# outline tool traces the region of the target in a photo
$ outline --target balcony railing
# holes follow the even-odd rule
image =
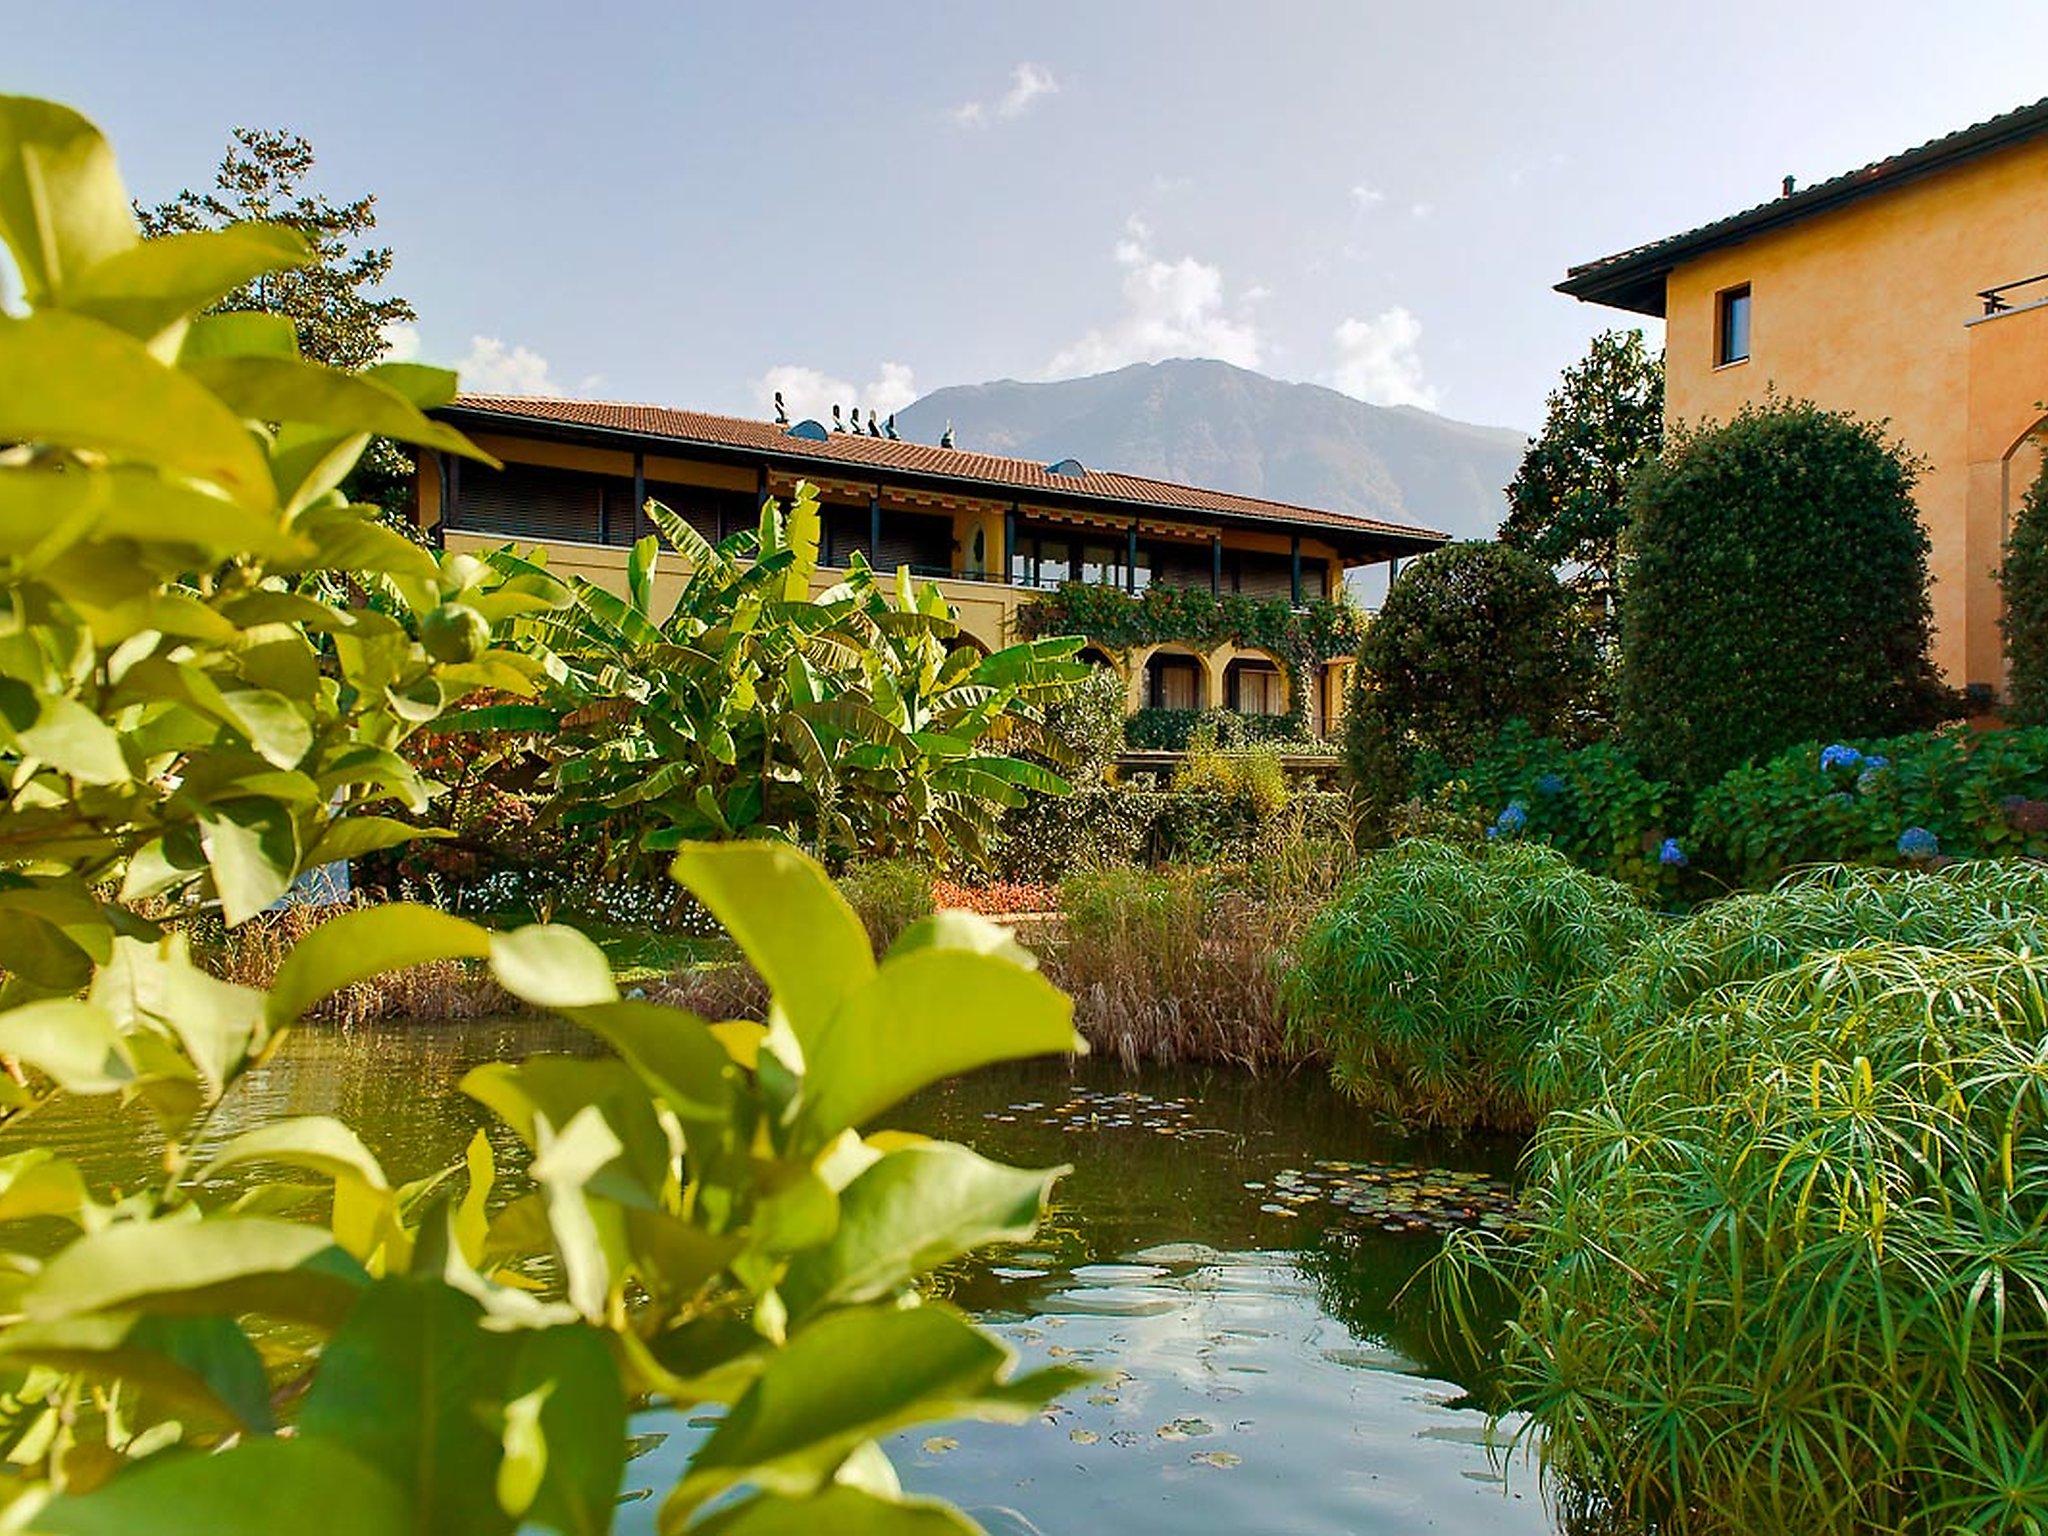
[[[2036,276],[2008,283],[1980,292],[1978,296],[1983,302],[1985,315],[1990,316],[2048,301],[2048,272]],[[2014,298],[2024,290],[2029,290],[2024,297]]]

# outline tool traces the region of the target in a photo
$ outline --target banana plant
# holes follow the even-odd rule
[[[902,571],[891,588],[857,559],[846,580],[813,596],[820,516],[815,489],[800,483],[787,511],[769,501],[757,526],[714,545],[657,501],[647,505],[657,529],[629,553],[624,595],[579,578],[565,607],[529,619],[523,627],[554,666],[541,702],[486,705],[450,716],[447,729],[485,731],[550,760],[550,813],[564,825],[589,828],[624,860],[700,838],[779,835],[831,853],[924,851],[937,860],[979,855],[1000,811],[1034,793],[1067,793],[1069,786],[1046,763],[1058,750],[1043,729],[1044,709],[1064,698],[1089,674],[1074,639],[1044,638],[985,655],[958,640],[958,618],[933,584],[917,585]],[[684,567],[679,590],[664,611],[655,598],[662,539]],[[508,580],[545,580],[542,559],[504,550],[489,557]]]

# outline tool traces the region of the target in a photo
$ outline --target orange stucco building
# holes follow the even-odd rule
[[[1340,594],[1346,568],[1401,560],[1439,546],[1447,536],[1429,529],[1088,468],[1071,459],[1048,464],[865,433],[635,404],[467,394],[439,413],[503,463],[497,470],[430,452],[419,456],[413,509],[418,525],[448,549],[474,552],[510,544],[545,548],[550,567],[623,592],[628,549],[653,528],[642,507],[652,497],[714,540],[754,524],[765,498],[787,499],[801,480],[819,488],[824,522],[818,590],[834,584],[855,554],[881,570],[903,567],[934,581],[958,612],[965,640],[991,650],[1016,638],[1019,605],[1067,582],[1113,586],[1134,594],[1158,585],[1304,603]],[[1235,644],[1204,648],[1168,642],[1092,657],[1123,675],[1130,707],[1225,708],[1249,714],[1284,714],[1295,707],[1284,659]],[[1332,658],[1307,684],[1302,716],[1312,730],[1328,730],[1341,712],[1348,658]],[[674,561],[657,574],[657,602],[671,602],[681,580]]]
[[[1666,423],[1718,422],[1773,392],[1888,421],[1894,434],[1928,464],[1917,495],[1930,540],[1937,660],[1949,682],[1984,698],[2002,693],[2004,674],[1997,567],[2012,514],[2039,464],[2048,402],[2048,101],[2042,101],[1806,189],[1787,187],[1772,201],[1679,235],[1574,268],[1558,288],[1569,295],[1666,320]]]

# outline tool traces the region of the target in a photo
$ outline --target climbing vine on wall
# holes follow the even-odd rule
[[[1370,619],[1364,609],[1348,599],[1318,599],[1297,608],[1283,598],[1257,598],[1238,593],[1217,594],[1201,588],[1155,586],[1138,595],[1103,585],[1070,583],[1021,607],[1017,621],[1024,638],[1074,634],[1115,653],[1147,645],[1174,643],[1205,651],[1226,643],[1266,651],[1279,661],[1287,674],[1295,729],[1305,732],[1312,680],[1327,661],[1354,654]]]

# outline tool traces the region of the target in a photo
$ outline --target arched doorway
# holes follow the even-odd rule
[[[1145,662],[1144,707],[1158,709],[1197,710],[1209,707],[1205,672],[1200,657],[1187,650],[1162,648],[1153,652]]]

